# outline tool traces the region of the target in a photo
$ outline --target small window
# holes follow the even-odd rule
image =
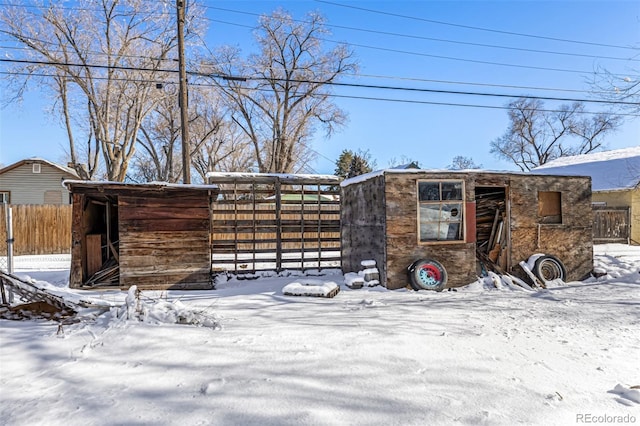
[[[10,192],[8,191],[0,191],[0,204],[10,204]]]
[[[41,173],[41,165],[38,163],[33,163],[32,166],[32,173],[37,174]]]
[[[459,241],[463,239],[463,225],[464,188],[463,181],[419,181],[418,186],[418,208],[419,238],[421,242],[444,241]]]
[[[558,224],[562,223],[562,215],[561,192],[550,192],[538,191],[538,212],[539,222],[543,224]]]

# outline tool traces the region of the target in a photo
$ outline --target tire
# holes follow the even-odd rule
[[[412,288],[417,291],[420,290],[425,290],[442,291],[446,285],[448,276],[446,270],[442,264],[432,259],[420,259],[411,264],[408,269],[409,280]]]
[[[535,260],[533,271],[532,271],[537,278],[546,283],[547,282],[559,279],[564,282],[566,279],[566,269],[562,262],[556,257],[552,255],[544,255]]]

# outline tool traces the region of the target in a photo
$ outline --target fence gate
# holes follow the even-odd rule
[[[333,268],[340,268],[340,215],[339,178],[332,176],[209,173],[209,184],[217,185],[220,189],[219,197],[211,202],[211,237],[212,273],[227,271],[238,275],[262,271],[303,270]]]
[[[630,211],[629,207],[607,207],[593,206],[594,217],[593,236],[593,242],[597,244],[608,243],[618,243],[629,244],[630,238]]]

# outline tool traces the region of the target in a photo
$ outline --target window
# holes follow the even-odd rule
[[[33,163],[32,166],[32,173],[37,174],[41,173],[41,165],[37,163]]]
[[[0,204],[10,204],[10,192],[8,191],[0,191]]]
[[[550,192],[538,191],[538,212],[539,222],[543,224],[562,224],[562,218],[561,192]]]
[[[464,186],[462,181],[419,181],[418,186],[418,207],[419,238],[420,242],[441,241],[459,241],[463,239],[463,226]]]

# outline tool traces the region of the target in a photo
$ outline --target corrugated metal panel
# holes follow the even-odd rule
[[[33,163],[28,163],[10,170],[0,175],[0,191],[10,191],[10,200],[11,204],[47,204],[44,194],[48,191],[61,191],[61,204],[70,204],[69,192],[61,183],[63,179],[75,178],[72,175],[68,175],[45,163],[41,163],[40,173],[33,173]]]

